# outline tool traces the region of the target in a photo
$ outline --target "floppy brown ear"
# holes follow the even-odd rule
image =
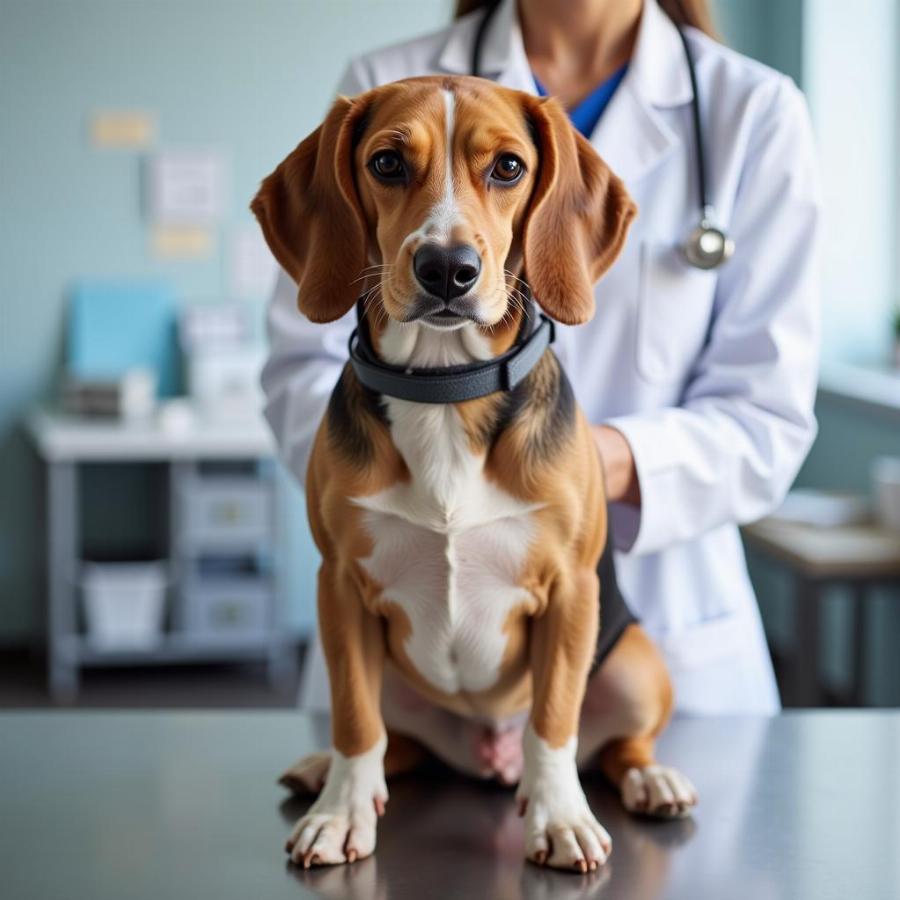
[[[523,249],[525,274],[537,301],[549,316],[565,324],[578,324],[588,321],[594,313],[594,284],[612,264],[623,246],[629,226],[637,211],[621,180],[612,173],[587,140],[574,129],[562,107],[554,100],[529,99],[529,113],[539,147],[540,167],[524,227]]]
[[[365,220],[358,198],[353,171],[353,135],[365,111],[365,103],[341,97],[336,100],[323,124],[300,144],[263,182],[251,206],[273,255],[298,285],[298,307],[313,322],[331,322],[344,314],[352,307],[357,292],[353,283],[366,263],[366,237]]]

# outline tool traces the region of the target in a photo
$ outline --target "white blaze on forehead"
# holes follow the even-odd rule
[[[453,143],[455,127],[456,98],[451,90],[441,90],[444,108],[445,153],[444,166],[444,184],[442,197],[431,209],[426,219],[419,228],[408,235],[404,241],[404,245],[414,240],[422,240],[427,238],[444,242],[449,242],[453,226],[461,221],[454,191],[453,172]],[[431,164],[437,164],[434,159]]]

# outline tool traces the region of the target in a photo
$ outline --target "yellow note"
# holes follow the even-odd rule
[[[152,254],[158,259],[205,259],[211,256],[215,247],[215,240],[212,230],[206,227],[191,225],[158,225],[151,229],[150,242]]]
[[[136,110],[99,110],[92,113],[90,119],[90,136],[93,147],[108,149],[145,149],[152,145],[156,136],[156,117],[148,111]]]

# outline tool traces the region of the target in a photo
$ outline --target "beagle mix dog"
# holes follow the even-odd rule
[[[525,820],[526,856],[537,863],[583,872],[605,863],[612,842],[587,805],[578,769],[597,765],[619,789],[628,810],[659,815],[686,815],[697,799],[688,779],[654,761],[653,743],[669,717],[673,692],[660,655],[638,624],[628,624],[585,691],[603,617],[597,568],[608,535],[602,470],[591,432],[554,354],[548,348],[516,388],[457,403],[420,403],[379,394],[362,384],[349,363],[342,373],[315,439],[307,477],[308,512],[322,560],[318,581],[318,616],[331,687],[333,751],[307,764],[323,778],[322,792],[286,842],[292,860],[307,865],[352,862],[374,851],[376,822],[388,798],[384,776],[418,762],[412,744],[393,728],[382,685],[390,680],[425,707],[496,725],[526,715],[517,801]],[[363,316],[375,355],[400,368],[457,366],[491,359],[509,351],[519,338],[531,293],[547,315],[564,324],[584,323],[594,314],[594,283],[615,260],[636,210],[623,185],[572,127],[559,104],[468,77],[427,77],[398,82],[335,103],[323,124],[266,178],[251,206],[275,257],[297,283],[299,309],[315,323],[336,321],[365,296]]]

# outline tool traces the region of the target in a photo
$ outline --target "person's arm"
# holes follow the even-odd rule
[[[327,325],[312,324],[297,308],[297,286],[287,273],[281,270],[267,312],[267,328],[270,350],[260,379],[266,399],[264,412],[276,438],[282,458],[293,475],[303,484],[312,442],[342,368],[347,359],[347,343],[353,327],[355,313],[351,312],[338,321]],[[354,61],[349,66],[340,83],[338,94],[352,96],[369,89],[371,79],[360,62]]]
[[[596,446],[599,452],[603,468],[607,501],[626,503],[635,507],[640,506],[641,497],[634,457],[630,446],[623,433],[608,425],[594,425],[592,429]]]
[[[680,406],[613,418],[594,430],[600,450],[611,453],[605,465],[613,503],[613,525],[617,548],[629,553],[648,553],[697,536],[722,524],[751,522],[771,512],[782,500],[815,438],[816,426],[813,410],[817,373],[820,298],[817,259],[820,208],[811,128],[803,96],[788,79],[781,80],[755,131],[737,195],[730,229],[737,246],[736,256],[721,269],[708,342],[696,363]]]

